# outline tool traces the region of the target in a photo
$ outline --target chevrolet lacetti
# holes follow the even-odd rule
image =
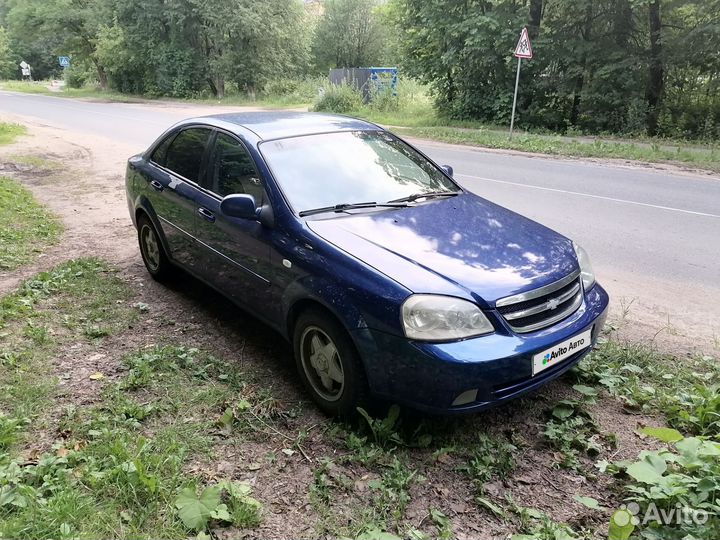
[[[299,375],[316,404],[328,414],[347,415],[372,396],[433,412],[469,412],[493,406],[537,388],[565,372],[590,350],[603,326],[609,298],[595,278],[586,252],[566,237],[461,188],[453,180],[450,166],[438,166],[414,147],[376,125],[348,117],[325,114],[270,112],[220,115],[185,120],[170,128],[144,153],[129,159],[126,178],[127,200],[144,262],[151,276],[161,280],[180,266],[274,328],[292,344]]]

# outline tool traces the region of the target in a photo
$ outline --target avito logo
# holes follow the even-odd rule
[[[582,348],[585,344],[586,340],[585,338],[580,338],[576,340],[571,342],[566,346],[559,346],[557,349],[545,354],[542,364],[546,366],[549,362],[565,355],[569,352],[578,349]]]

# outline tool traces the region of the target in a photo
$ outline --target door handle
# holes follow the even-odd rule
[[[150,183],[151,187],[157,191],[159,191],[157,192],[163,191],[164,187],[160,182],[156,180],[152,180]]]
[[[205,219],[210,222],[215,222],[215,215],[211,212],[205,208],[201,207],[197,209],[197,211],[199,215]]]

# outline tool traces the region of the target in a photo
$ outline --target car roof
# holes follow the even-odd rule
[[[265,140],[321,133],[348,131],[365,131],[382,129],[377,125],[351,117],[332,114],[304,112],[280,111],[264,111],[260,112],[247,112],[216,114],[187,120],[182,123],[203,123],[230,130],[240,134],[234,126],[241,127],[251,131],[261,140]]]

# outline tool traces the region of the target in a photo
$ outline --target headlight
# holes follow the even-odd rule
[[[585,250],[574,242],[573,245],[578,261],[581,273],[582,280],[585,291],[589,290],[595,284],[595,275],[590,260],[589,256]]]
[[[402,305],[402,320],[406,337],[411,339],[427,341],[446,341],[476,336],[493,332],[494,328],[482,311],[474,304],[468,301],[448,296],[418,294],[410,296]]]

